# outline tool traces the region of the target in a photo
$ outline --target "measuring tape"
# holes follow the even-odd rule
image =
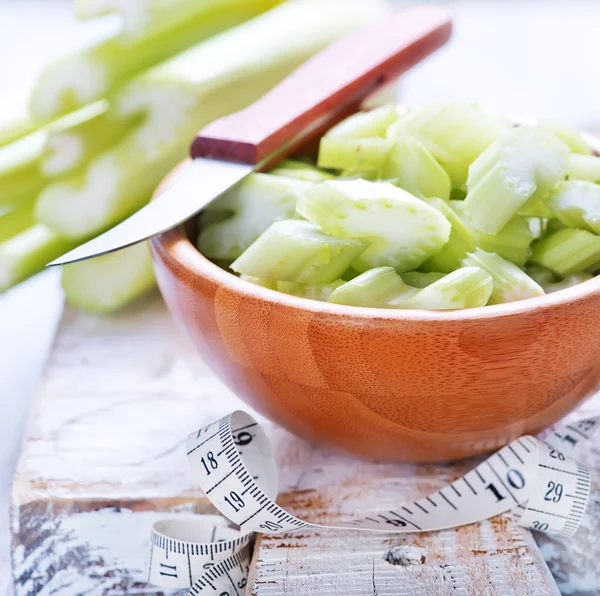
[[[190,595],[242,596],[246,589],[254,533],[283,533],[301,529],[333,527],[306,522],[290,514],[276,504],[277,486],[277,469],[269,440],[260,425],[246,412],[237,411],[189,435],[186,445],[188,458],[194,475],[207,497],[224,516],[179,516],[157,522],[152,527],[149,563],[149,582],[165,588],[190,588]],[[590,471],[572,458],[600,424],[600,416],[557,428],[539,440],[531,436],[523,436],[506,446],[459,479],[424,498],[397,506],[392,510],[377,511],[335,527],[339,529],[405,533],[439,530],[479,522],[511,510],[520,524],[539,531],[570,537],[575,533],[585,512],[590,492]]]

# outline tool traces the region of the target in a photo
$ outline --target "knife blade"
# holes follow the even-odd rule
[[[451,36],[451,20],[448,10],[442,6],[426,5],[402,9],[375,24],[354,32],[338,40],[311,58],[264,96],[249,107],[213,122],[199,132],[190,146],[192,160],[164,191],[139,211],[112,229],[48,264],[59,265],[82,260],[121,249],[166,231],[184,222],[241,180],[252,171],[272,166],[341,120],[350,108],[357,109],[360,102],[442,46]]]

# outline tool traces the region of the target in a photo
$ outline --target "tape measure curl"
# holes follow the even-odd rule
[[[326,528],[333,527],[309,523],[293,516],[275,503],[277,492],[277,469],[269,440],[260,425],[246,412],[236,411],[188,436],[186,447],[192,470],[201,487],[214,506],[225,516],[180,516],[155,522],[152,531],[148,582],[168,588],[190,588],[191,595],[214,594],[221,596],[240,596],[245,593],[254,532],[269,533],[289,532],[305,528]],[[600,423],[600,416],[558,428],[540,440],[530,436],[522,436],[491,456],[461,478],[422,499],[400,505],[392,510],[373,511],[368,515],[334,527],[340,529],[406,533],[440,530],[478,522],[511,510],[521,525],[540,531],[570,537],[575,533],[585,513],[591,487],[589,470],[571,457],[591,436]],[[239,528],[233,529],[227,520]]]

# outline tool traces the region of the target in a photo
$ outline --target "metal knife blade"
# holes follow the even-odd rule
[[[50,263],[49,266],[62,265],[87,259],[112,252],[148,239],[157,234],[168,230],[182,223],[200,211],[210,203],[253,171],[255,166],[222,160],[203,158],[196,158],[189,163],[165,191],[140,210],[118,225]]]

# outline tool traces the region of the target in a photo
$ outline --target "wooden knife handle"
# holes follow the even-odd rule
[[[191,157],[213,157],[251,164],[258,164],[277,153],[277,160],[288,155],[317,129],[324,130],[339,121],[339,114],[350,106],[355,105],[381,85],[397,77],[440,47],[449,39],[451,32],[451,20],[448,10],[440,6],[424,5],[400,10],[365,28],[356,31],[334,42],[303,64],[277,86],[249,107],[213,122],[199,132],[191,146]]]

